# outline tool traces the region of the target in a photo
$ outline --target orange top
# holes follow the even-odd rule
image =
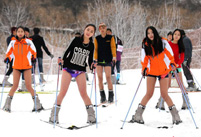
[[[164,51],[159,54],[155,56],[154,49],[152,46],[152,51],[154,56],[147,56],[143,47],[142,49],[141,56],[142,72],[146,67],[147,69],[147,74],[149,75],[153,75],[158,76],[163,75],[169,73],[170,70],[171,72],[171,63],[175,65],[176,66],[174,59],[173,52],[168,42],[164,39],[162,39],[162,40]]]
[[[13,59],[13,69],[27,69],[32,68],[31,58],[33,54],[35,59],[36,57],[36,50],[34,45],[32,41],[28,39],[25,38],[20,41],[19,42],[16,38],[16,40],[12,40],[9,45],[6,53],[6,57],[8,57],[11,62],[11,59]]]

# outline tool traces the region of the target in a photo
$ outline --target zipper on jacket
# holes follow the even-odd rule
[[[18,45],[18,56],[19,54],[19,43]]]

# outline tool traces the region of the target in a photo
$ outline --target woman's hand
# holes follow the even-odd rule
[[[58,60],[58,64],[61,65],[63,64],[63,61],[59,56]]]
[[[91,67],[90,65],[91,70],[96,68],[97,64],[97,60],[94,60],[91,65]]]

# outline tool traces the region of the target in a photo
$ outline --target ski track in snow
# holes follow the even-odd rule
[[[121,129],[123,122],[121,122],[125,117],[138,85],[141,77],[140,69],[134,70],[126,70],[122,71],[121,76],[126,85],[116,85],[118,102],[116,107],[115,103],[105,108],[101,107],[97,108],[98,121],[99,123],[97,129],[95,125],[82,129],[73,131],[57,127],[53,128],[53,125],[40,121],[40,119],[48,121],[51,110],[42,111],[41,113],[31,113],[33,106],[33,102],[30,94],[15,94],[11,106],[11,114],[0,110],[0,137],[11,137],[15,136],[26,137],[38,137],[42,136],[51,137],[62,137],[66,136],[73,137],[79,137],[83,136],[90,137],[132,137],[197,137],[201,137],[201,129],[196,129],[190,114],[188,110],[181,110],[182,101],[182,97],[181,93],[169,93],[178,110],[183,123],[179,125],[174,125],[173,128],[163,129],[158,129],[157,126],[165,126],[172,127],[172,119],[171,114],[154,108],[160,95],[159,88],[155,88],[154,95],[147,105],[143,115],[145,125],[137,124],[125,123],[124,128]],[[78,126],[86,125],[87,115],[84,104],[79,94],[76,82],[71,82],[69,89],[62,103],[61,110],[59,114],[59,120],[62,126],[68,127],[73,125]],[[47,83],[44,88],[44,92],[52,92],[52,94],[39,94],[39,97],[44,108],[51,108],[54,103],[56,95],[56,90],[57,76],[53,75],[49,76],[49,80],[54,82]],[[201,109],[200,105],[201,93],[189,93],[189,97],[195,113],[193,113],[197,126],[201,128]],[[127,120],[130,120],[146,91],[146,81],[144,78],[136,96],[129,114]],[[199,69],[192,69],[193,75],[194,73],[198,81],[201,81],[201,74]],[[98,87],[98,80],[97,83],[97,102],[100,103],[100,97]],[[95,91],[93,88],[92,97],[92,103],[95,104]],[[91,93],[91,85],[87,85],[87,90],[89,97]],[[8,93],[3,93],[3,101],[1,107],[4,105],[6,97]],[[107,98],[108,96],[107,85],[104,85]],[[94,75],[89,74],[90,81],[92,81]],[[36,91],[40,91],[40,86],[36,86]],[[4,92],[8,92],[10,88],[4,88]],[[3,75],[0,75],[0,80],[3,80]],[[168,111],[167,105],[165,104],[166,111]],[[185,79],[183,75],[184,82],[187,87]],[[180,89],[172,89],[176,91]],[[0,87],[0,92],[3,90]]]

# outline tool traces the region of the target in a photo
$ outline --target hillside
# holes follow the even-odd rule
[[[88,9],[88,3],[92,4],[96,1],[94,0],[36,0],[32,1],[26,0],[16,0],[18,4],[20,2],[27,6],[27,11],[30,15],[31,17],[31,21],[30,25],[33,26],[43,25],[48,26],[55,25],[60,26],[77,27],[77,23],[83,21],[83,18],[85,18],[87,13],[86,12]],[[200,8],[201,6],[201,0],[177,0],[176,3],[181,13],[181,22],[182,26],[184,29],[195,28],[199,28],[201,21],[200,22],[201,14]],[[154,15],[159,13],[160,12],[160,8],[164,6],[165,1],[163,0],[127,0],[129,1],[131,5],[139,4],[140,3],[144,9],[148,11],[148,13],[153,13],[150,15],[154,16]],[[0,9],[4,8],[5,2],[8,6],[14,2],[10,0],[0,0]],[[166,0],[166,2],[167,6],[171,6],[173,2],[173,0]],[[112,0],[106,0],[108,3]],[[2,14],[2,10],[0,10],[0,15]]]

